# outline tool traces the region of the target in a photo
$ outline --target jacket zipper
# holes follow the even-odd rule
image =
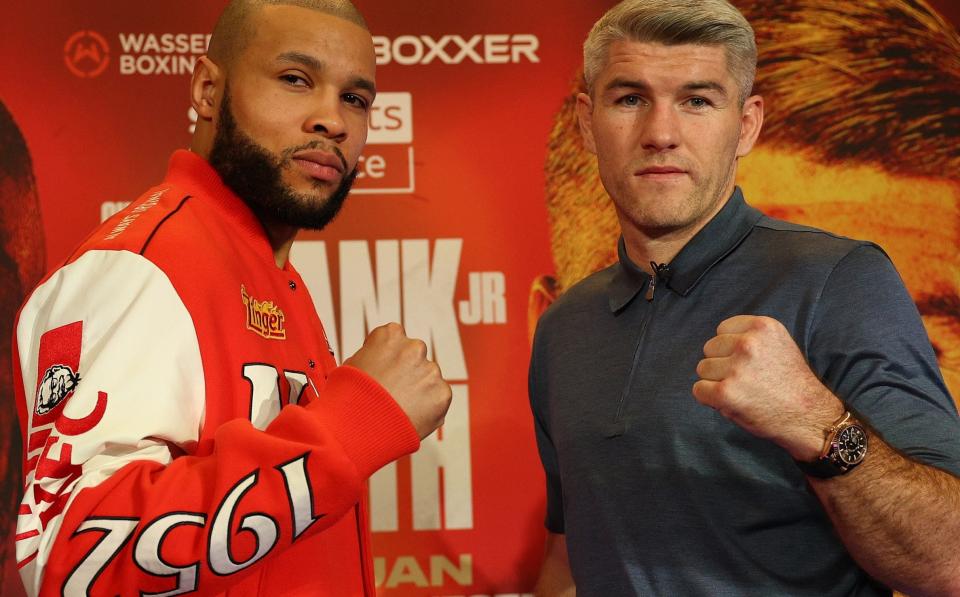
[[[653,301],[658,280],[661,279],[665,282],[669,280],[671,273],[670,267],[666,264],[658,264],[651,261],[652,274],[645,295],[645,299],[650,305],[650,311],[641,322],[636,346],[630,371],[620,397],[615,418],[605,434],[606,437],[611,438],[622,435],[626,430],[626,423],[622,420],[625,403],[633,384],[633,380],[639,365],[640,357],[647,326],[653,315],[654,308]]]
[[[657,273],[655,271],[651,278],[645,295],[645,299],[649,302],[652,301],[654,296],[657,278]]]

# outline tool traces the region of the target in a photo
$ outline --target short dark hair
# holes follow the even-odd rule
[[[368,30],[366,22],[359,10],[348,0],[232,0],[226,7],[216,23],[209,43],[208,54],[213,61],[221,65],[228,65],[244,48],[253,33],[250,24],[250,16],[267,5],[290,5],[318,11],[338,17],[353,23]]]

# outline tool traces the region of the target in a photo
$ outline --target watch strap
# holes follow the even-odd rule
[[[795,461],[796,464],[804,474],[812,477],[825,479],[830,478],[844,474],[850,468],[842,468],[836,464],[829,458],[821,458],[811,462]]]

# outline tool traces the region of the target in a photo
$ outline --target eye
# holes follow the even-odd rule
[[[369,106],[368,100],[361,96],[353,93],[345,93],[342,97],[345,102],[349,104],[360,108],[364,110],[367,110]]]
[[[634,108],[642,106],[646,103],[642,97],[635,93],[630,93],[614,100],[617,105],[626,107],[627,108]]]
[[[686,102],[689,106],[695,109],[701,109],[709,107],[713,105],[710,101],[702,97],[697,96],[689,98]]]
[[[286,73],[279,76],[280,80],[292,86],[302,87],[309,85],[309,81],[305,78],[297,74],[291,73]]]

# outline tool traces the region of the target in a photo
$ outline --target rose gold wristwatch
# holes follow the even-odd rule
[[[865,459],[868,448],[868,438],[864,426],[854,418],[850,411],[846,411],[842,417],[827,430],[825,444],[819,458],[812,462],[796,462],[800,469],[807,475],[818,478],[829,478],[848,473]]]

